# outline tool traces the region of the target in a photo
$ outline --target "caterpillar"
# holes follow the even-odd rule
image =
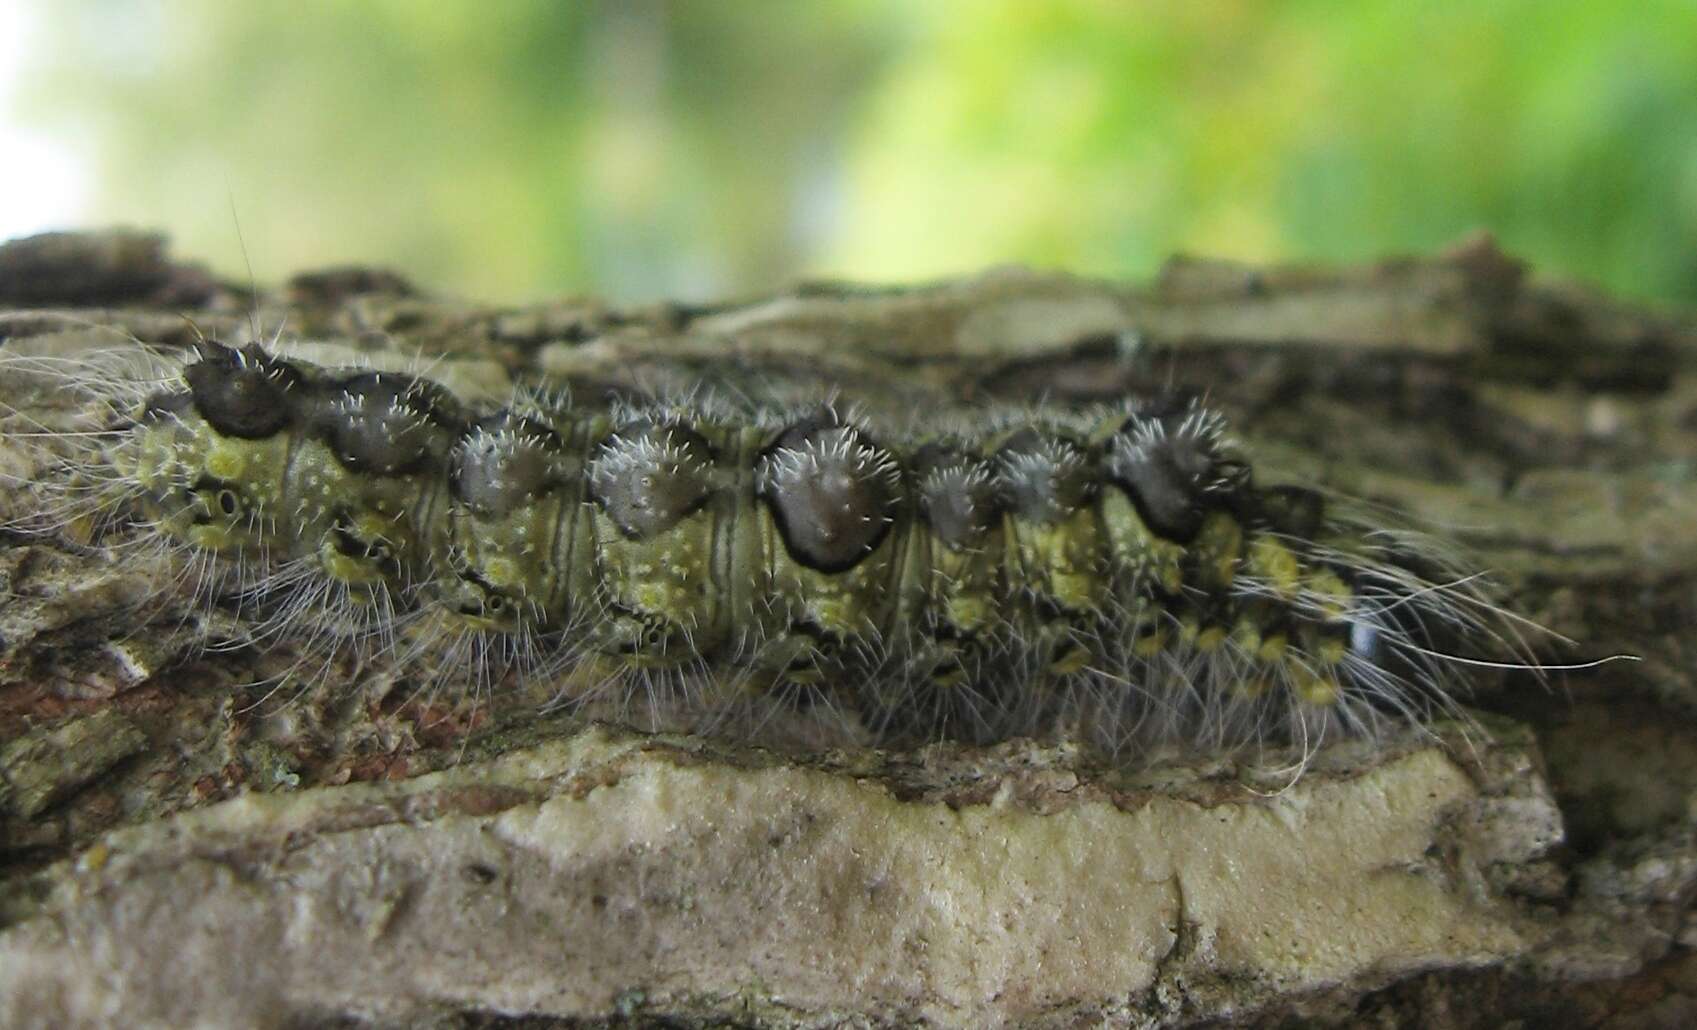
[[[337,653],[384,654],[425,684],[472,683],[489,692],[510,676],[551,682],[560,706],[611,705],[632,722],[643,702],[693,710],[710,729],[774,704],[825,706],[848,714],[875,743],[952,737],[976,742],[1066,730],[1115,759],[1175,746],[1227,749],[1255,742],[1312,746],[1334,733],[1370,735],[1456,713],[1465,664],[1529,666],[1518,619],[1444,546],[1365,507],[1305,486],[1262,484],[1223,416],[1193,396],[1151,395],[1083,411],[958,412],[905,425],[868,418],[835,399],[773,405],[709,395],[619,396],[599,405],[534,391],[494,405],[463,398],[425,374],[316,364],[271,346],[203,340],[179,358],[130,349],[117,364],[12,361],[14,371],[51,376],[96,400],[102,424],[76,437],[45,430],[70,456],[29,479],[39,498],[22,521],[38,532],[116,520],[139,548],[168,556],[200,607],[230,606],[252,617],[251,644],[287,640],[305,656],[296,677]]]

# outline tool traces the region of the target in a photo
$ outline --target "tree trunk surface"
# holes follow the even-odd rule
[[[1111,768],[1060,740],[890,749],[764,747],[681,733],[643,733],[547,708],[545,688],[509,684],[482,705],[413,693],[376,663],[342,667],[282,698],[259,686],[281,660],[268,647],[196,648],[197,639],[242,640],[241,611],[186,612],[158,571],[67,535],[5,531],[0,556],[0,1025],[713,1026],[1097,1025],[1672,1026],[1697,1025],[1697,644],[1697,322],[1536,278],[1482,237],[1438,255],[1349,268],[1260,268],[1176,258],[1148,285],[1013,269],[907,288],[812,282],[756,301],[624,308],[589,299],[500,308],[425,295],[394,274],[359,268],[304,274],[257,296],[171,258],[160,238],[122,233],[45,235],[0,246],[0,358],[288,336],[377,363],[429,361],[430,375],[470,395],[504,399],[515,386],[568,383],[577,395],[691,383],[769,393],[831,386],[893,413],[984,402],[1073,406],[1177,388],[1205,391],[1252,454],[1258,480],[1315,483],[1405,511],[1466,544],[1505,585],[1511,607],[1560,635],[1537,648],[1552,663],[1626,653],[1641,658],[1568,675],[1489,674],[1471,680],[1475,725],[1327,746],[1293,786],[1231,754]],[[0,521],[27,516],[40,452],[88,414],[0,360]]]

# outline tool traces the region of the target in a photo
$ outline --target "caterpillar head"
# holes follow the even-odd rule
[[[206,550],[227,554],[257,551],[274,540],[276,519],[286,492],[283,480],[290,430],[298,418],[300,373],[254,347],[235,349],[210,341],[198,345],[198,359],[182,368],[181,388],[158,393],[147,401],[137,421],[132,470],[160,527],[170,536]]]
[[[296,419],[297,390],[303,378],[298,370],[254,345],[235,349],[210,340],[197,345],[199,359],[185,367],[182,374],[196,412],[221,436],[239,439],[268,439],[286,430]]]

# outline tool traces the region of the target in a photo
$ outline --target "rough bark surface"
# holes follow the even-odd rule
[[[1550,661],[1628,652],[1643,658],[1551,682],[1516,673],[1477,681],[1478,727],[1326,749],[1296,785],[1233,756],[1112,770],[1062,744],[938,745],[916,751],[778,750],[630,731],[548,713],[520,686],[480,706],[415,697],[381,668],[343,669],[291,700],[250,687],[278,660],[256,648],[196,653],[194,639],[241,637],[230,613],[188,614],[159,599],[150,571],[64,537],[7,533],[0,555],[0,1025],[1107,1025],[1280,1024],[1674,1026],[1697,1022],[1697,647],[1697,323],[1536,279],[1481,238],[1441,255],[1349,269],[1261,269],[1177,259],[1149,286],[1009,269],[913,289],[810,284],[751,303],[621,309],[584,299],[502,309],[424,296],[393,274],[352,268],[298,276],[275,294],[252,296],[171,259],[158,238],[117,233],[39,237],[0,246],[0,346],[9,354],[56,354],[285,332],[381,360],[427,354],[456,389],[502,397],[516,384],[831,383],[897,411],[947,399],[1081,403],[1170,385],[1206,389],[1249,443],[1259,475],[1315,481],[1421,515],[1463,539],[1510,585],[1516,609],[1578,643],[1541,649]],[[63,399],[1,378],[0,472],[28,472],[22,426],[76,424]],[[0,485],[0,520],[19,515],[30,494]]]

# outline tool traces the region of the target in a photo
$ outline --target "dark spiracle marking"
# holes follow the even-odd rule
[[[1064,436],[1044,433],[1033,427],[1027,427],[1014,433],[995,453],[996,473],[1003,502],[1014,515],[1031,522],[1058,522],[1089,502],[1094,493],[1095,483],[1084,451],[1078,443]]]
[[[380,372],[361,373],[330,387],[329,409],[321,415],[321,425],[338,459],[350,469],[381,475],[403,475],[423,467],[463,433],[452,414],[454,402],[443,387],[429,381]]]
[[[925,445],[913,454],[912,463],[918,486],[919,511],[938,539],[951,548],[966,547],[993,527],[1002,514],[995,477],[988,463],[947,446],[933,443]]]
[[[199,345],[201,359],[187,366],[183,373],[194,407],[219,434],[245,439],[268,438],[289,426],[295,417],[288,393],[301,381],[299,372],[252,345],[237,350],[209,340]],[[162,397],[150,402],[149,410],[167,410],[171,402]]]
[[[338,511],[332,524],[328,539],[332,547],[343,556],[371,563],[386,579],[395,580],[400,579],[403,570],[394,542],[383,536],[362,536],[348,512]]]
[[[192,508],[192,522],[196,525],[208,525],[218,518],[234,518],[244,513],[246,509],[237,485],[203,473],[188,489],[202,501]]]
[[[1104,466],[1110,480],[1127,491],[1148,528],[1162,537],[1182,543],[1192,540],[1207,514],[1210,501],[1228,502],[1248,484],[1249,467],[1224,453],[1224,422],[1218,415],[1195,405],[1175,413],[1130,416],[1109,442]]]
[[[825,411],[797,422],[782,432],[761,457],[759,491],[771,510],[787,550],[801,565],[830,574],[850,569],[875,550],[889,532],[900,493],[900,470],[890,453],[867,438],[857,427],[843,423],[833,412]]]
[[[702,508],[712,494],[713,450],[707,441],[693,430],[676,423],[638,419],[619,428],[600,443],[590,467],[589,483],[592,496],[625,535],[640,540],[662,533]]]
[[[510,608],[517,606],[518,602],[485,577],[469,562],[463,549],[456,545],[450,545],[447,554],[447,564],[452,573],[461,580],[476,586],[477,590],[463,595],[454,608],[459,614],[476,618],[488,618],[504,616]]]
[[[451,455],[450,489],[455,500],[483,516],[502,517],[561,481],[561,459],[565,445],[550,427],[507,411],[475,422],[469,432],[458,441]]]

